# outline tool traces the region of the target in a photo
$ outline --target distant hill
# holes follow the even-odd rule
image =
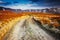
[[[11,8],[0,7],[0,10],[11,10]]]
[[[0,7],[0,11],[1,10],[5,9],[5,7]]]
[[[0,7],[0,10],[4,11],[8,10],[16,12],[19,12],[23,10],[19,9],[13,9],[4,7]]]

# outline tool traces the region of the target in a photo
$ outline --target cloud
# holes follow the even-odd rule
[[[56,6],[60,6],[60,1],[58,0],[6,0],[4,1],[0,1],[0,5],[2,5],[8,7],[15,8],[19,8],[23,9],[30,7],[30,8],[34,8],[45,7],[49,7]],[[25,7],[26,8],[24,8],[24,7]]]
[[[9,2],[0,1],[0,6],[4,6],[12,4]]]
[[[60,6],[60,0],[29,0],[33,2],[31,3],[36,3],[38,7],[39,6]]]
[[[23,9],[21,10],[30,9],[43,9],[48,7],[36,7],[32,6],[37,4],[18,4],[20,5],[16,5],[4,6],[6,7],[14,9]]]
[[[6,3],[7,2],[0,1],[0,4]]]

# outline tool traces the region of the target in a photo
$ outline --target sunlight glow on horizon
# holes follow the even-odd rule
[[[7,6],[6,7],[14,9],[23,9],[21,10],[30,9],[41,9],[50,8],[48,7],[34,7],[33,4],[25,4],[19,5],[21,4],[17,5],[13,5]]]

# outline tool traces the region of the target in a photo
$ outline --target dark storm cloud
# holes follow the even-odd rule
[[[57,3],[60,2],[60,0],[47,0],[47,2],[53,2]]]
[[[29,0],[33,2],[31,3],[35,3],[39,5],[37,6],[60,6],[60,0]]]
[[[60,0],[47,0],[47,3],[50,3],[50,5],[55,6],[60,6]]]
[[[60,2],[60,0],[31,0],[29,1],[36,2],[43,2],[52,3],[50,2],[56,3]]]

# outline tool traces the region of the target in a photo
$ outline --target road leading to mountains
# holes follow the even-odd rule
[[[39,27],[33,19],[34,18],[30,17],[26,19],[23,19],[18,23],[14,26],[14,29],[13,27],[9,35],[7,35],[8,37],[4,39],[7,40],[55,40],[52,36],[48,35],[44,30]]]

